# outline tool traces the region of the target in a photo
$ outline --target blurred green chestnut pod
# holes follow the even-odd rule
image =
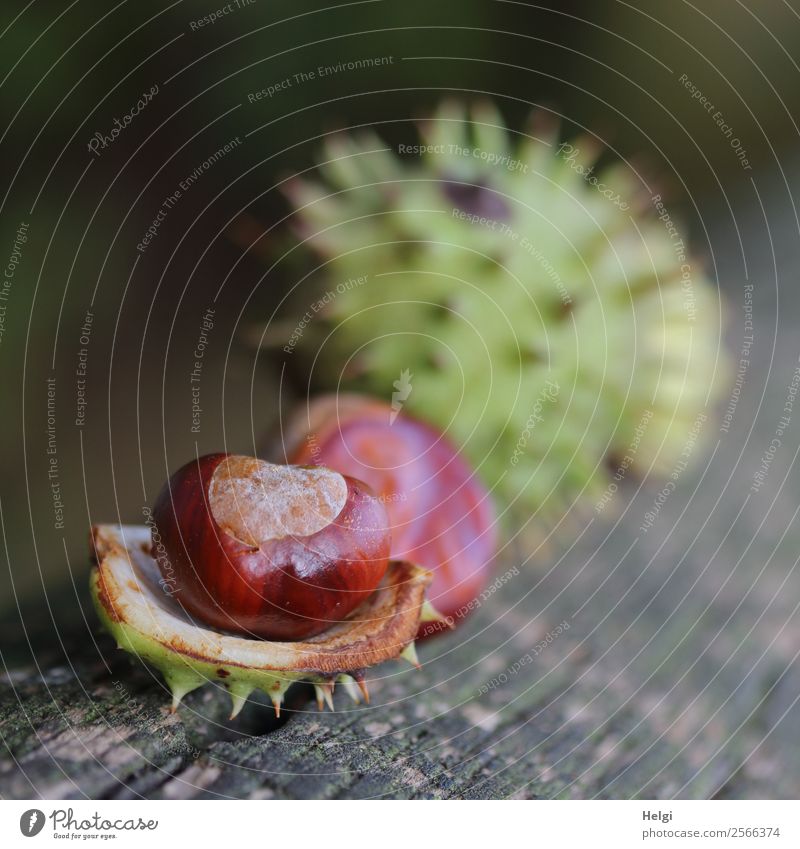
[[[509,134],[498,111],[487,101],[468,109],[446,101],[432,118],[421,123],[418,136],[392,150],[373,132],[331,135],[321,151],[317,179],[297,178],[285,184],[300,242],[290,253],[311,259],[310,270],[299,277],[281,322],[267,327],[264,337],[312,369],[312,386],[367,391],[439,427],[464,452],[489,486],[514,508],[550,522],[576,503],[602,513],[626,475],[671,475],[686,462],[708,429],[709,409],[727,383],[728,363],[721,342],[722,306],[716,289],[693,258],[669,205],[632,170],[619,164],[594,171],[603,149],[591,136],[560,142],[557,124],[543,112],[535,113],[525,133]]]

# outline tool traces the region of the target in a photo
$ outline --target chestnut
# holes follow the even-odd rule
[[[367,485],[356,479],[327,468],[276,465],[251,457],[219,453],[194,459],[174,473],[162,489],[153,508],[153,556],[171,596],[193,617],[212,628],[273,640],[300,640],[320,633],[344,619],[374,592],[387,570],[391,536],[386,508]]]
[[[434,573],[428,599],[442,615],[455,622],[476,606],[472,603],[486,586],[497,548],[497,520],[490,495],[473,470],[443,434],[422,421],[394,410],[390,404],[358,394],[323,395],[295,414],[284,429],[283,451],[289,462],[322,464],[345,474],[351,474],[371,485],[386,507],[392,528],[392,558],[414,562]],[[442,630],[442,622],[421,624],[419,636],[427,636]]]

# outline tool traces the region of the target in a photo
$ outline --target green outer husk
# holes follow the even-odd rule
[[[592,170],[604,149],[593,136],[584,136],[560,146],[557,123],[536,112],[526,133],[509,134],[497,109],[488,101],[471,106],[447,100],[435,115],[420,124],[420,135],[431,147],[421,156],[395,157],[373,132],[330,134],[319,155],[318,179],[304,175],[284,184],[301,244],[273,261],[305,254],[314,264],[281,317],[286,322],[267,326],[258,341],[305,357],[319,388],[365,392],[388,400],[398,376],[409,373],[411,390],[402,408],[441,428],[468,457],[487,485],[525,513],[552,525],[571,504],[595,504],[595,514],[603,512],[620,474],[670,476],[696,438],[708,439],[709,408],[729,386],[730,357],[721,345],[722,305],[715,286],[690,254],[674,212],[634,169],[617,165]],[[483,192],[486,207],[466,218],[452,190],[465,197]],[[252,247],[254,227],[243,226],[240,242]],[[298,319],[306,311],[312,318],[297,333]],[[491,161],[473,153],[494,154]]]
[[[160,671],[172,693],[172,711],[176,710],[184,696],[195,689],[213,681],[223,683],[230,693],[233,704],[232,718],[236,715],[254,690],[261,690],[270,697],[278,710],[284,695],[289,686],[300,678],[300,674],[283,673],[281,678],[268,670],[237,667],[227,664],[207,662],[164,645],[156,639],[122,622],[114,621],[108,614],[100,598],[98,569],[93,569],[90,581],[92,596],[99,616],[105,628],[116,640],[118,647],[146,662]],[[220,670],[228,674],[220,676]]]

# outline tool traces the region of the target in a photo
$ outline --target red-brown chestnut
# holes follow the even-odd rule
[[[343,619],[376,590],[387,568],[391,537],[386,509],[365,483],[326,468],[275,465],[255,458],[221,453],[204,456],[180,468],[164,486],[153,509],[153,551],[164,585],[187,612],[203,623],[215,628],[273,640],[299,640],[318,634]]]
[[[434,573],[428,597],[440,613],[456,622],[475,607],[474,601],[487,584],[497,547],[497,519],[490,495],[464,459],[442,434],[423,422],[394,410],[389,404],[357,394],[323,395],[296,413],[284,430],[284,450],[289,462],[323,464],[345,474],[352,474],[369,483],[386,505],[392,528],[392,558],[414,562]],[[443,631],[442,622],[422,624],[420,637]]]

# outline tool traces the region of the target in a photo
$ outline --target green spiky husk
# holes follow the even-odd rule
[[[119,648],[154,667],[160,671],[172,694],[172,708],[176,709],[185,695],[201,686],[211,682],[223,684],[230,693],[233,705],[232,716],[236,714],[253,690],[259,690],[268,695],[278,707],[289,685],[299,679],[299,675],[277,676],[266,670],[259,669],[233,668],[229,665],[212,663],[166,647],[157,640],[123,622],[115,621],[109,616],[99,597],[99,573],[94,569],[91,578],[91,589],[97,612],[106,630],[116,641]],[[220,668],[225,674],[224,680],[220,675]]]
[[[497,111],[488,103],[477,104],[469,117],[462,105],[446,102],[433,118],[420,124],[420,135],[433,151],[400,159],[374,134],[330,136],[322,152],[318,182],[295,179],[286,186],[303,252],[317,256],[316,268],[299,283],[284,322],[265,331],[290,357],[306,355],[318,387],[364,390],[388,400],[399,375],[410,370],[412,389],[403,408],[442,428],[469,456],[487,483],[515,505],[550,520],[575,499],[601,499],[625,457],[624,472],[669,474],[702,427],[702,416],[727,383],[728,359],[721,347],[722,304],[713,285],[694,261],[668,208],[658,205],[634,171],[618,165],[586,174],[603,150],[592,138],[581,138],[560,150],[556,125],[537,113],[514,145]],[[465,220],[463,214],[481,193],[486,221]]]

